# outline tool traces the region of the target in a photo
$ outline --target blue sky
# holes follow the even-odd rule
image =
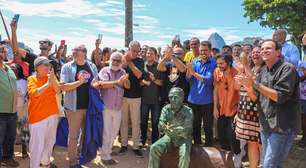
[[[34,51],[38,52],[38,41],[43,38],[48,38],[58,44],[63,38],[70,48],[79,44],[85,44],[89,50],[94,49],[94,43],[98,33],[103,34],[103,46],[123,48],[124,42],[124,0],[21,0],[0,0],[0,8],[4,15],[8,26],[11,19],[15,13],[21,14],[18,27],[18,36],[19,40],[24,42],[34,49]],[[202,40],[207,40],[210,34],[216,32],[220,34],[228,44],[241,40],[245,37],[253,37],[253,36],[266,38],[271,37],[272,31],[267,28],[263,28],[257,23],[248,23],[248,19],[243,17],[243,13],[242,0],[158,0],[134,0],[134,24],[139,25],[134,27],[134,39],[138,40],[143,44],[147,44],[153,46],[163,46],[170,43],[175,34],[180,34],[181,40],[188,39],[193,36],[197,36]],[[6,37],[2,24],[0,30],[2,38]]]

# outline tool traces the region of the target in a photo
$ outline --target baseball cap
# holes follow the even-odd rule
[[[43,65],[50,64],[51,60],[50,60],[43,56],[39,56],[41,57],[37,57],[34,61],[34,66],[35,68],[40,65],[45,64]]]
[[[48,43],[49,46],[52,46],[53,44],[54,43],[50,40],[46,38],[41,40],[40,39],[39,44]]]

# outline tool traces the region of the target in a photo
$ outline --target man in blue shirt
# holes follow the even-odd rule
[[[277,29],[273,34],[273,40],[278,42],[282,44],[282,48],[281,50],[282,56],[283,56],[285,61],[290,63],[294,65],[297,69],[300,58],[300,54],[298,49],[294,44],[290,43],[287,41],[286,40],[287,33],[286,32],[284,29]]]
[[[193,111],[194,118],[193,125],[193,136],[195,144],[202,144],[201,137],[201,125],[203,120],[205,136],[205,146],[212,146],[213,140],[213,129],[212,131],[213,123],[213,73],[216,67],[216,61],[210,57],[211,49],[211,43],[207,41],[203,41],[200,45],[200,56],[191,63],[187,63],[187,71],[186,78],[191,81],[191,88],[189,93],[188,100]]]

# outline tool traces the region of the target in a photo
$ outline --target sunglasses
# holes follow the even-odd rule
[[[173,53],[173,55],[181,56],[185,54],[183,53]]]

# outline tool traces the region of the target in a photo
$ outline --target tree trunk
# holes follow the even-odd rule
[[[129,43],[133,40],[133,0],[125,0],[125,47],[128,47]]]

